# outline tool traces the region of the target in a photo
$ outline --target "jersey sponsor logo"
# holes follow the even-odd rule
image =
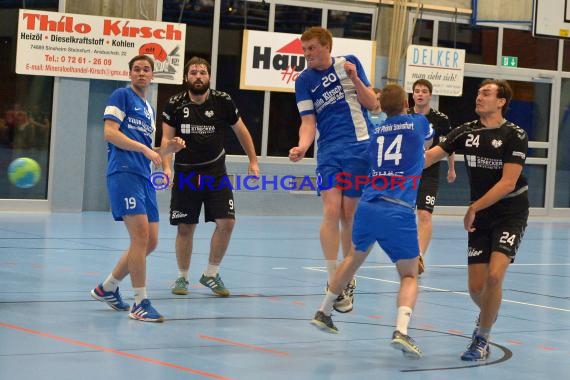
[[[495,148],[498,148],[502,146],[503,143],[502,140],[498,140],[494,139],[491,141],[491,145]]]
[[[173,210],[171,214],[171,219],[179,219],[184,218],[188,216],[188,214],[182,212],[177,210]]]
[[[482,250],[477,250],[471,247],[469,247],[468,252],[468,257],[476,257],[480,256],[483,252]]]
[[[475,156],[473,155],[465,155],[465,160],[466,164],[470,167],[474,167],[478,168],[495,170],[502,169],[503,165],[502,159]]]
[[[210,118],[214,116],[214,112],[213,110],[209,110],[204,113],[206,117],[207,116],[209,118]]]
[[[181,124],[181,133],[184,134],[197,134],[202,135],[215,133],[215,126],[211,125],[199,125],[185,124]]]
[[[135,129],[145,134],[146,135],[151,135],[154,131],[154,126],[150,125],[145,121],[137,118],[131,117],[127,117],[127,127],[131,129]]]
[[[320,88],[321,84],[319,84],[315,87],[313,89],[312,87],[310,91],[312,92],[310,93],[314,93],[315,92]]]
[[[526,158],[526,154],[522,152],[517,151],[513,151],[512,154],[512,156],[517,157],[521,157],[519,158],[524,159]]]
[[[317,100],[314,104],[315,110],[318,115],[323,109],[329,105],[334,104],[338,101],[345,99],[345,94],[341,85],[337,85],[337,86],[330,90],[322,94],[322,98],[317,99]]]

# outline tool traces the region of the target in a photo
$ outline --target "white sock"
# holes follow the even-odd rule
[[[328,274],[328,282],[330,283],[336,272],[337,266],[337,260],[326,260],[326,266]]]
[[[208,264],[206,270],[204,271],[204,275],[208,277],[214,277],[218,274],[219,270],[219,265],[216,265]]]
[[[115,292],[119,285],[120,281],[113,277],[112,273],[107,277],[102,284],[103,290],[107,292]]]
[[[179,268],[178,272],[178,276],[179,278],[182,277],[188,282],[189,280],[189,271],[187,270],[180,270]]]
[[[143,301],[141,300],[148,299],[146,287],[142,287],[140,288],[133,288],[134,294],[135,304],[138,305]]]
[[[331,291],[327,291],[319,310],[323,312],[326,316],[330,316],[332,312],[334,301],[337,299],[339,295],[337,294],[332,293]]]
[[[399,306],[398,309],[396,324],[396,330],[405,335],[408,335],[408,327],[411,317],[412,313],[412,309],[410,307],[406,306]]]

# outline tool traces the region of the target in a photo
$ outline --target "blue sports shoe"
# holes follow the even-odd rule
[[[164,322],[164,317],[157,312],[153,307],[149,299],[143,299],[139,305],[133,304],[129,317],[136,320],[150,322]]]
[[[104,290],[102,284],[99,284],[97,287],[90,291],[90,295],[95,299],[105,303],[115,310],[122,311],[128,311],[130,307],[127,303],[123,302],[122,298],[119,291],[118,287],[115,292],[107,291]]]
[[[483,361],[487,359],[490,353],[489,343],[485,338],[479,335],[476,335],[467,349],[461,356],[461,360],[468,361]]]

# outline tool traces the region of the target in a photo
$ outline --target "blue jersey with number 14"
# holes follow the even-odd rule
[[[370,181],[365,187],[361,200],[366,201],[382,198],[414,208],[419,184],[424,164],[424,142],[433,138],[434,132],[425,116],[418,114],[408,115],[402,114],[386,118],[384,122],[372,129],[369,148],[369,157],[371,166]]]

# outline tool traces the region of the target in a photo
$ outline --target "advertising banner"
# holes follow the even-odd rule
[[[421,78],[429,80],[433,86],[433,95],[458,96],[462,96],[465,60],[465,50],[441,47],[437,47],[418,45],[410,45],[407,50],[405,81],[405,88],[407,92],[411,93],[413,84],[416,80]]]
[[[285,92],[294,92],[294,83],[299,74],[306,68],[306,64],[299,34],[293,34],[246,30],[243,37],[242,59],[240,83],[240,89]],[[354,55],[361,61],[369,81],[374,84],[376,41],[335,38],[333,40],[332,56]]]
[[[128,81],[128,63],[135,55],[144,54],[153,58],[155,65],[155,83],[181,84],[183,75],[186,29],[186,25],[171,23],[63,13],[24,9],[20,9],[19,14],[17,44],[16,71],[19,74],[69,77]]]

